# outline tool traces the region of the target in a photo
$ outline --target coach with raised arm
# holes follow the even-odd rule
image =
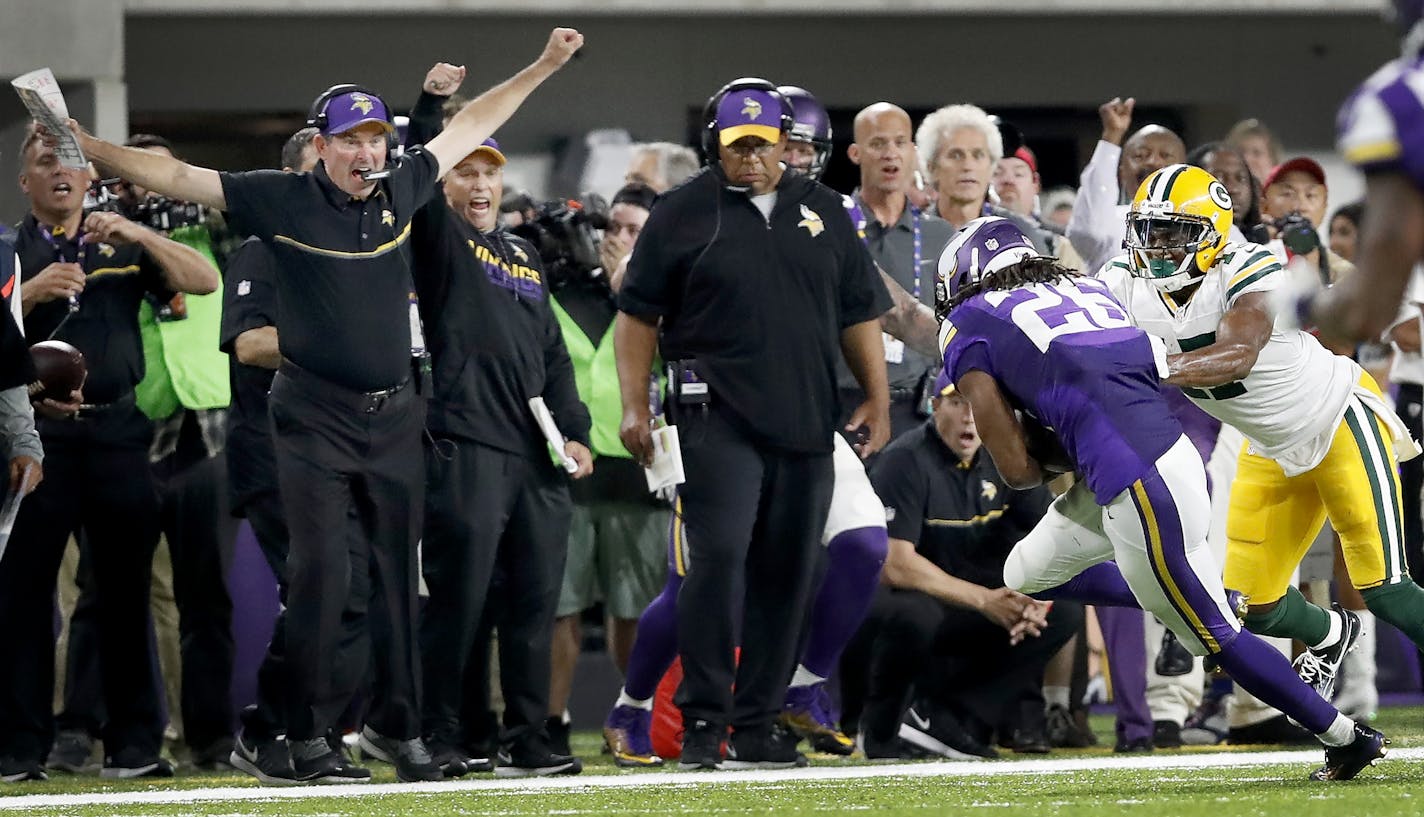
[[[267,242],[276,256],[282,363],[273,382],[271,404],[282,505],[290,509],[288,644],[291,683],[287,728],[295,778],[308,783],[340,778],[345,761],[325,740],[327,731],[348,701],[332,687],[330,671],[348,593],[347,514],[354,512],[374,576],[370,612],[376,691],[366,722],[390,740],[401,780],[434,780],[443,776],[420,739],[419,678],[416,636],[416,545],[421,527],[424,473],[420,441],[429,369],[413,291],[409,241],[411,217],[434,194],[436,181],[508,120],[533,90],[565,64],[584,42],[577,30],[555,28],[538,60],[462,108],[440,136],[386,167],[395,132],[388,106],[376,93],[355,86],[333,88],[319,97],[310,116],[320,131],[314,142],[322,163],[311,173],[294,174],[268,170],[225,174],[152,153],[119,147],[91,136],[70,122],[86,154],[134,183],[166,195],[227,211],[234,226]]]

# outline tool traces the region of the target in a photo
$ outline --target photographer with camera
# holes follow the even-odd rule
[[[136,404],[134,388],[145,371],[137,315],[147,293],[207,293],[218,287],[218,273],[199,252],[117,214],[82,210],[89,177],[84,169],[65,167],[38,131],[30,131],[23,144],[20,183],[32,209],[20,225],[18,239],[26,336],[30,341],[67,340],[84,354],[88,370],[81,404],[38,403],[39,431],[46,453],[46,479],[20,509],[0,573],[0,620],[6,621],[10,671],[0,675],[0,777],[13,780],[40,779],[53,738],[52,697],[54,658],[53,601],[60,561],[70,535],[81,529],[81,558],[88,563],[96,593],[95,634],[106,719],[102,725],[105,777],[172,775],[172,767],[159,756],[164,723],[146,658],[150,569],[159,526],[156,492],[148,457],[154,427]],[[102,730],[99,722],[88,722],[78,730],[88,742]]]
[[[646,491],[643,475],[618,436],[622,414],[612,332],[616,309],[610,276],[625,262],[657,197],[649,186],[633,182],[615,193],[598,247],[598,268],[574,261],[572,250],[586,242],[544,242],[548,255],[565,259],[563,277],[550,276],[552,304],[572,360],[581,399],[588,407],[592,422],[591,440],[597,466],[591,477],[573,485],[574,508],[568,555],[555,625],[553,663],[548,729],[555,739],[567,741],[566,711],[582,642],[580,615],[601,600],[604,606],[607,650],[621,673],[626,671],[641,613],[658,594],[666,577],[665,549],[671,509]],[[538,218],[515,232],[543,229],[545,221]]]
[[[430,596],[419,625],[424,688],[422,729],[435,760],[446,770],[469,767],[462,747],[461,709],[467,665],[497,566],[503,582],[502,604],[490,608],[499,631],[500,671],[505,704],[502,744],[496,775],[507,777],[579,773],[579,759],[552,749],[543,727],[548,706],[552,629],[566,553],[571,511],[568,480],[585,478],[592,470],[588,410],[580,403],[568,352],[549,300],[547,270],[535,245],[498,227],[505,157],[495,139],[486,139],[452,168],[442,190],[412,220],[416,285],[433,364],[433,389],[428,414],[427,488],[422,567]],[[438,63],[428,74],[422,99],[455,92],[464,70]],[[536,398],[544,401],[566,442],[554,453],[564,466],[556,466],[532,405]],[[435,138],[439,120],[426,114],[434,107],[424,103],[411,113],[411,142]],[[363,750],[380,740],[368,727],[362,737]]]
[[[1332,284],[1346,274],[1354,271],[1353,265],[1322,244],[1318,229],[1324,223],[1328,199],[1328,191],[1324,170],[1315,160],[1299,155],[1278,165],[1265,177],[1261,202],[1262,226],[1271,240],[1268,246],[1288,264],[1300,258],[1318,270],[1322,287]],[[1344,350],[1348,356],[1354,350]]]
[[[204,295],[148,293],[138,307],[138,319],[144,355],[144,377],[133,389],[138,407],[155,425],[149,454],[158,490],[162,540],[155,555],[152,590],[154,620],[172,727],[188,746],[193,764],[206,770],[223,766],[232,750],[233,729],[229,689],[233,666],[232,607],[225,580],[236,530],[225,509],[225,414],[230,400],[226,358],[218,348],[222,297],[220,281],[217,291]],[[116,195],[98,204],[195,250],[217,270],[205,207],[168,198],[119,180]],[[82,591],[71,620],[64,710],[59,717],[62,731],[84,718],[98,704],[97,667],[91,647],[98,609],[88,560],[81,562],[76,580]],[[56,743],[51,765],[82,765],[87,746],[67,732]],[[153,134],[132,135],[126,145],[173,157],[171,142]]]

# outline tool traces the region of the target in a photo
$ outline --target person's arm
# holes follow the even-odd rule
[[[228,209],[218,171],[192,165],[168,155],[152,151],[115,145],[86,133],[72,118],[67,123],[76,136],[85,155],[114,175],[169,197],[201,204],[219,210]]]
[[[1089,162],[1084,168],[1080,177],[1080,185],[1066,233],[1069,242],[1086,263],[1088,269],[1096,270],[1119,250],[1126,226],[1118,220],[1117,209],[1121,196],[1118,171],[1122,156],[1122,143],[1130,124],[1135,101],[1130,98],[1126,100],[1114,99],[1099,107],[1099,114],[1103,127],[1099,141]]]
[[[882,582],[892,587],[922,592],[947,604],[977,611],[991,621],[1009,631],[1012,642],[1016,643],[1026,635],[1038,636],[1047,623],[1041,619],[1041,606],[1028,596],[1008,588],[990,589],[949,574],[917,552],[913,543],[902,539],[891,538],[886,562],[882,574]]]
[[[1414,266],[1424,258],[1424,192],[1402,171],[1368,173],[1366,180],[1365,212],[1361,226],[1356,261],[1358,272],[1314,296],[1308,307],[1310,323],[1325,337],[1358,342],[1373,340],[1394,320]]]
[[[9,464],[9,490],[12,494],[21,487],[19,482],[26,466],[33,466],[34,472],[29,482],[24,486],[27,492],[37,486],[43,477],[42,466],[44,454],[40,439],[36,430],[33,411],[26,386],[18,386],[0,391],[0,438],[4,441]]]
[[[93,212],[85,219],[84,228],[90,240],[119,244],[136,244],[157,264],[164,286],[172,291],[193,294],[207,294],[216,290],[219,282],[218,272],[205,256],[193,248],[169,238],[143,225],[112,212]]]
[[[1228,308],[1217,328],[1215,342],[1200,349],[1168,356],[1169,377],[1164,381],[1174,386],[1211,387],[1241,380],[1248,375],[1272,333],[1274,320],[1267,291],[1242,294]]]
[[[244,331],[234,340],[233,351],[238,361],[246,365],[275,370],[280,367],[281,359],[277,329],[273,326],[263,326]]]
[[[620,430],[620,439],[636,461],[643,466],[649,466],[653,452],[651,436],[652,420],[649,399],[652,367],[658,343],[658,327],[655,322],[620,311],[615,318],[614,337],[615,353],[623,414]]]
[[[847,327],[841,331],[842,354],[866,397],[865,401],[855,409],[845,427],[846,432],[854,432],[862,427],[866,429],[866,438],[855,446],[863,459],[881,449],[889,441],[890,431],[888,378],[884,360],[884,348],[878,321],[864,321]]]
[[[994,378],[982,370],[974,369],[964,373],[956,382],[956,388],[969,399],[977,430],[996,467],[1007,485],[1011,488],[1022,490],[1036,487],[1044,481],[1044,472],[1040,464],[1028,453],[1027,440],[1022,426]]]
[[[589,447],[591,443],[591,420],[588,408],[582,401],[578,392],[574,368],[558,322],[546,291],[544,304],[545,324],[544,339],[545,383],[543,394],[561,432],[566,438],[565,453],[577,463],[578,469],[569,475],[574,479],[582,479],[593,471],[593,458]]]
[[[1388,337],[1389,341],[1402,351],[1408,353],[1418,353],[1421,349],[1421,339],[1420,322],[1417,307],[1414,316],[1397,324],[1389,330]]]
[[[435,138],[442,130],[445,102],[458,91],[466,75],[465,67],[441,62],[434,65],[427,73],[422,86],[422,91],[410,113],[406,142],[411,145],[425,144]]]
[[[910,349],[932,360],[939,357],[938,336],[939,324],[933,311],[915,298],[877,264],[876,268],[891,298],[893,307],[879,317],[880,327],[887,333],[904,342]]]
[[[575,29],[555,28],[551,34],[543,52],[537,60],[504,82],[490,89],[469,103],[456,114],[442,133],[426,144],[426,149],[438,162],[437,176],[441,176],[461,161],[510,118],[530,94],[536,88],[568,62],[583,44],[583,36]]]

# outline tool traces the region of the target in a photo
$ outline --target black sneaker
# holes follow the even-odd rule
[[[779,724],[767,724],[734,729],[728,744],[726,757],[720,768],[732,770],[751,769],[769,769],[803,767],[809,765],[807,758],[796,749],[797,736]]]
[[[1382,733],[1372,728],[1357,723],[1354,728],[1354,738],[1349,745],[1338,747],[1325,747],[1325,765],[1311,774],[1311,779],[1316,781],[1339,780],[1350,780],[1366,767],[1373,765],[1387,754],[1387,746],[1390,742]]]
[[[1141,737],[1129,740],[1121,739],[1115,744],[1113,752],[1117,753],[1127,754],[1140,753],[1149,753],[1154,751],[1154,743],[1152,737]]]
[[[1175,634],[1170,630],[1165,630],[1154,665],[1154,669],[1157,675],[1165,677],[1178,677],[1189,674],[1193,669],[1195,661],[1193,656],[1181,643]]]
[[[1154,721],[1153,743],[1156,748],[1171,749],[1177,749],[1183,746],[1182,733],[1182,726],[1173,721],[1165,720]]]
[[[1318,745],[1318,740],[1309,731],[1293,723],[1284,715],[1278,715],[1262,722],[1242,727],[1231,727],[1228,732],[1227,744],[1301,745]]]
[[[429,782],[446,778],[446,773],[420,738],[399,740],[382,735],[367,724],[360,733],[359,742],[364,757],[377,759],[395,766],[398,779],[404,782]],[[463,775],[466,769],[462,760],[453,760],[450,765],[451,777]]]
[[[918,702],[908,709],[897,731],[900,738],[922,749],[944,758],[960,760],[975,760],[998,757],[997,751],[968,733],[955,716],[941,707],[929,705],[923,702]]]
[[[245,731],[238,734],[227,761],[233,768],[251,775],[265,785],[282,786],[298,784],[286,741],[277,738],[259,739],[250,738]]]
[[[190,759],[193,766],[203,771],[216,772],[232,771],[235,767],[230,764],[230,756],[235,748],[235,741],[233,737],[221,737],[202,749],[194,749],[190,751]]]
[[[1096,737],[1085,724],[1080,724],[1074,713],[1062,705],[1050,705],[1045,714],[1047,733],[1051,746],[1059,748],[1085,748],[1096,745]]]
[[[461,776],[473,770],[470,766],[470,761],[464,752],[452,744],[433,737],[426,739],[425,743],[436,764],[440,767],[446,778],[452,778]],[[489,763],[488,758],[484,758],[484,763]]]
[[[1357,614],[1343,608],[1338,602],[1332,604],[1332,611],[1341,617],[1342,628],[1340,639],[1333,645],[1319,650],[1309,649],[1297,656],[1293,666],[1300,678],[1313,688],[1326,702],[1332,699],[1339,668],[1345,657],[1354,647],[1363,630],[1362,622]]]
[[[1011,727],[1008,747],[1018,754],[1048,754],[1051,749],[1043,703],[1037,700],[1023,702],[1019,709],[1019,720]]]
[[[29,781],[44,781],[49,779],[41,762],[21,760],[8,756],[0,757],[0,782],[7,783],[13,783]]]
[[[94,739],[86,731],[67,729],[58,732],[45,764],[48,769],[78,774],[97,771],[100,765],[94,755]]]
[[[879,739],[862,732],[857,738],[857,744],[867,760],[899,760],[922,759],[935,756],[918,747],[903,740],[897,735],[893,735],[887,739]]]
[[[723,761],[722,744],[726,736],[726,728],[703,720],[694,720],[686,729],[683,737],[679,767],[683,771],[720,769]]]
[[[350,763],[341,753],[334,751],[324,736],[308,739],[288,742],[295,781],[300,783],[333,784],[370,782],[371,770]]]
[[[100,776],[107,779],[168,778],[174,777],[174,768],[171,762],[161,757],[140,755],[138,752],[126,749],[106,758]]]
[[[512,742],[508,748],[499,754],[499,762],[495,769],[495,777],[528,777],[579,774],[582,770],[582,763],[577,757],[552,751],[541,733],[527,733]]]
[[[462,758],[468,773],[479,773],[492,772],[496,767],[497,751],[487,744],[466,742],[462,746]]]
[[[564,716],[551,716],[546,719],[544,727],[549,739],[549,748],[553,753],[563,755],[573,755],[570,746],[571,724]]]

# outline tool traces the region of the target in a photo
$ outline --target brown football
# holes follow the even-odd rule
[[[83,354],[75,347],[63,341],[50,340],[35,344],[30,349],[38,379],[29,386],[30,400],[52,399],[62,402],[69,402],[72,391],[82,388],[87,374],[87,368]]]

